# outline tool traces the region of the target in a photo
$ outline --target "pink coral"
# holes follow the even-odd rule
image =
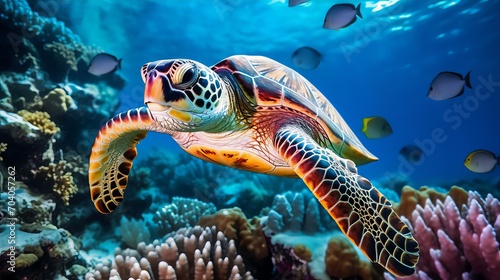
[[[404,279],[496,279],[500,273],[500,247],[497,237],[500,232],[500,201],[489,194],[485,200],[476,192],[469,192],[467,205],[463,204],[460,211],[451,197],[447,197],[444,202],[438,201],[434,205],[430,200],[426,201],[425,208],[418,205],[412,214],[409,224],[415,238],[419,243],[421,251],[421,257],[417,267],[417,271],[413,276]],[[386,279],[393,279],[391,275],[385,274]]]

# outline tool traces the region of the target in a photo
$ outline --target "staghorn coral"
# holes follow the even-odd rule
[[[374,267],[370,261],[364,257],[360,257],[360,256],[351,242],[344,236],[340,235],[336,235],[329,240],[325,255],[326,274],[335,279],[360,279],[367,280],[378,279],[379,276],[375,270]]]
[[[498,237],[500,233],[500,202],[489,194],[484,200],[477,192],[469,192],[467,203],[460,208],[450,195],[444,201],[438,200],[434,203],[427,199],[424,207],[417,205],[410,218],[406,221],[415,238],[419,243],[421,257],[415,274],[405,279],[496,279],[500,273],[500,247],[498,241]],[[385,274],[386,279],[394,279],[390,274]]]
[[[3,157],[1,155],[3,153],[7,150],[7,143],[5,143],[1,142],[0,144],[0,161],[3,161]]]
[[[65,90],[61,88],[55,88],[42,98],[43,107],[42,108],[45,112],[49,113],[50,116],[55,117],[59,117],[64,115],[74,104],[73,100],[71,96],[67,95]]]
[[[26,121],[39,128],[44,134],[48,136],[52,136],[59,132],[59,128],[57,127],[55,123],[50,120],[50,116],[48,113],[39,111],[31,112],[30,112],[26,110],[22,110],[18,112],[19,117],[20,116]]]
[[[267,236],[273,235],[277,233],[286,231],[295,232],[313,233],[329,231],[337,228],[335,221],[331,219],[327,212],[320,209],[318,201],[309,194],[286,192],[287,193],[275,195],[271,209],[262,220],[261,224]]]
[[[146,224],[143,220],[127,219],[126,217],[122,216],[120,223],[121,240],[126,244],[131,247],[136,247],[139,243],[144,242],[149,243],[151,234]]]
[[[249,253],[252,258],[259,259],[263,259],[267,257],[269,253],[265,237],[261,227],[260,226],[260,221],[257,217],[249,221],[241,210],[241,209],[235,207],[230,209],[223,209],[214,214],[203,217],[199,220],[198,224],[204,227],[216,226],[218,230],[223,232],[229,239],[235,240],[235,241],[239,248]]]
[[[95,270],[84,275],[86,280],[103,279],[174,279],[183,280],[194,279],[198,280],[207,279],[254,279],[250,273],[245,271],[245,265],[242,258],[238,253],[234,241],[228,238],[215,228],[195,226],[191,228],[183,228],[174,233],[162,244],[157,241],[149,245],[142,243],[138,245],[136,250],[127,249],[122,251],[118,248],[115,252],[115,259],[113,264],[105,263],[98,264]]]
[[[168,233],[175,231],[183,227],[188,227],[196,225],[196,224],[201,217],[213,214],[217,211],[215,207],[212,203],[205,203],[196,199],[173,197],[171,203],[160,207],[153,217],[154,224],[157,225],[157,232],[159,236],[163,236]]]
[[[419,189],[418,191],[409,186],[405,186],[402,190],[401,196],[400,203],[393,206],[394,209],[398,215],[407,217],[411,217],[413,212],[417,205],[424,207],[428,198],[434,203],[438,200],[443,202],[448,195],[454,200],[456,204],[460,206],[466,203],[468,198],[468,193],[463,189],[457,186],[452,186],[448,193],[442,193],[435,190],[435,189],[424,186]]]
[[[69,205],[69,201],[78,190],[76,184],[74,183],[72,173],[68,170],[69,168],[66,161],[60,160],[57,164],[51,163],[47,166],[43,166],[39,167],[37,171],[35,171],[35,180],[41,181],[44,186],[50,188],[65,205]]]

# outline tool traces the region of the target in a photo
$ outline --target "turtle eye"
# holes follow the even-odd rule
[[[193,86],[196,82],[198,80],[199,74],[198,68],[193,64],[189,63],[186,63],[181,65],[173,75],[172,80],[173,84],[180,88],[184,89]]]

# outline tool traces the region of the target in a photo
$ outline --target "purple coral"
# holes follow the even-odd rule
[[[406,279],[496,279],[500,273],[500,253],[498,239],[500,231],[500,201],[489,194],[485,200],[476,192],[469,192],[467,205],[462,205],[461,212],[449,195],[444,202],[438,200],[435,205],[427,199],[425,207],[417,206],[413,213],[410,221],[407,220],[415,238],[419,243],[421,254],[416,274]],[[386,273],[386,279],[395,279]]]

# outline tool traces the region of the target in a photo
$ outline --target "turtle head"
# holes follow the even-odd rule
[[[218,108],[223,91],[223,83],[220,77],[216,73],[206,66],[195,61],[183,59],[177,59],[175,60],[161,60],[145,64],[141,70],[142,79],[145,83],[144,101],[152,113],[156,117],[165,117],[174,118],[183,122],[192,124],[202,122],[204,116],[208,115]]]

